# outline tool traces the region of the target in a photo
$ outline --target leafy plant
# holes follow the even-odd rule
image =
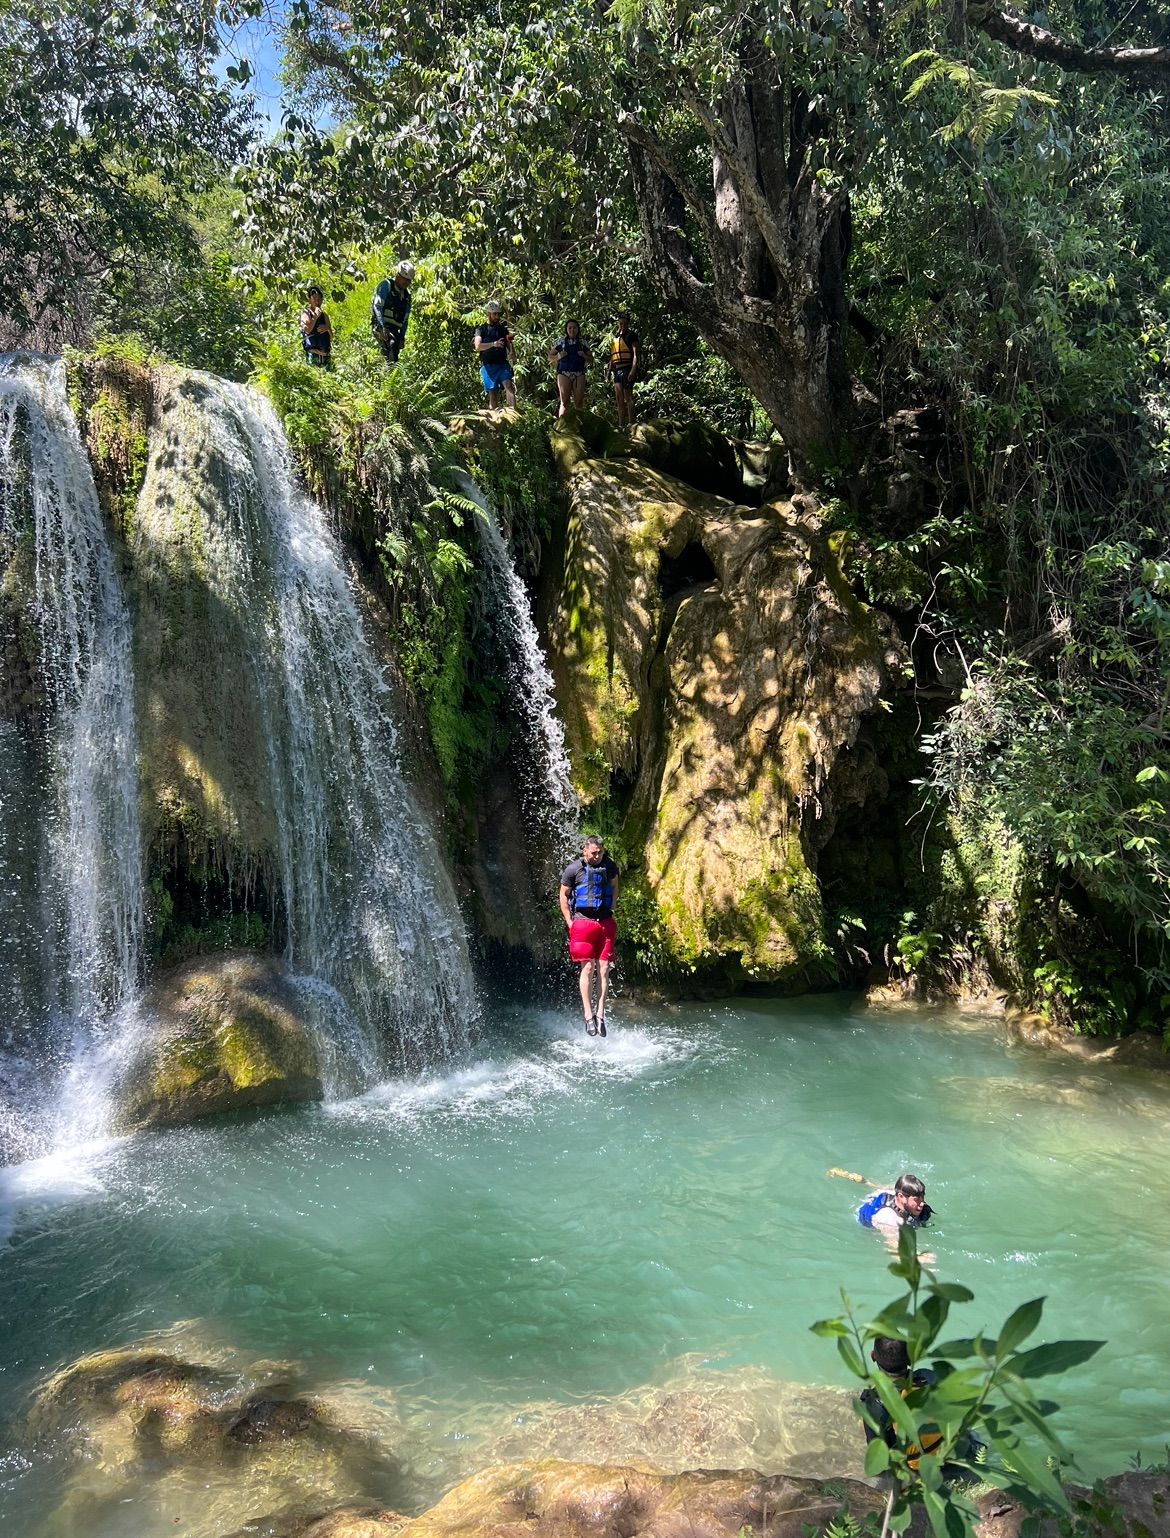
[[[1029,1509],[1071,1519],[1075,1512],[1055,1470],[1072,1460],[1048,1422],[1058,1406],[1035,1395],[1033,1381],[1082,1364],[1102,1347],[1099,1341],[1071,1340],[1025,1347],[1042,1320],[1043,1298],[1032,1299],[1015,1309],[996,1334],[941,1339],[953,1305],[972,1302],[973,1294],[963,1285],[941,1282],[918,1260],[916,1231],[904,1225],[899,1231],[898,1257],[888,1268],[908,1289],[868,1322],[860,1322],[847,1295],[842,1291],[843,1314],[812,1325],[815,1334],[834,1339],[846,1368],[876,1394],[895,1432],[892,1447],[883,1437],[884,1428],[859,1400],[858,1410],[875,1434],[866,1451],[866,1475],[885,1477],[890,1487],[881,1534],[905,1532],[916,1506],[924,1508],[936,1538],[973,1538],[979,1511],[961,1483],[969,1479],[1005,1491]],[[906,1387],[869,1363],[867,1346],[881,1336],[905,1343],[912,1373]]]

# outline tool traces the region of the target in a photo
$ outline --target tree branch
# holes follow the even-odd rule
[[[979,4],[968,7],[968,20],[990,37],[1015,51],[1059,66],[1071,72],[1138,74],[1145,72],[1170,70],[1170,46],[1114,49],[1077,44],[991,5]]]

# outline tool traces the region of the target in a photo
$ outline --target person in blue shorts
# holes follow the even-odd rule
[[[512,366],[513,344],[512,335],[501,317],[501,307],[498,301],[493,299],[486,304],[486,322],[479,326],[474,334],[473,346],[480,359],[481,380],[488,399],[489,409],[498,409],[501,393],[507,406],[512,407],[516,405]]]

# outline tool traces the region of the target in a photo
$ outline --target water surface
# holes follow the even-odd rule
[[[895,1295],[881,1242],[852,1221],[859,1188],[824,1175],[834,1165],[882,1178],[912,1167],[927,1179],[940,1274],[969,1284],[977,1299],[953,1316],[962,1333],[995,1326],[1023,1299],[1048,1296],[1041,1336],[1108,1336],[1107,1349],[1059,1382],[1060,1428],[1089,1475],[1119,1470],[1135,1451],[1161,1456],[1169,1419],[1170,1310],[1165,1309],[1165,1257],[1170,1240],[1170,1078],[1086,1064],[1007,1041],[999,1029],[944,1016],[865,1013],[837,997],[621,1011],[606,1042],[577,1035],[569,1013],[518,1011],[494,1022],[495,1037],[458,1068],[383,1085],[353,1101],[118,1141],[5,1172],[9,1234],[0,1289],[8,1330],[0,1344],[4,1404],[18,1407],[42,1376],[92,1349],[148,1340],[189,1359],[273,1372],[343,1402],[353,1423],[393,1444],[397,1472],[368,1492],[415,1510],[487,1458],[549,1452],[616,1458],[639,1453],[665,1465],[748,1461],[763,1469],[856,1472],[859,1446],[837,1354],[807,1326],[837,1308],[842,1285],[865,1312]],[[120,1470],[125,1494],[97,1526],[73,1527],[55,1506],[61,1474],[55,1446],[28,1446],[13,1427],[13,1450],[0,1476],[0,1513],[24,1533],[145,1538],[171,1530],[170,1500],[186,1532],[227,1533],[266,1507],[206,1504],[199,1527],[178,1485],[146,1495],[159,1470]],[[86,1465],[87,1492],[102,1483]]]

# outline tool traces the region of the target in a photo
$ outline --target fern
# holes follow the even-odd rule
[[[931,50],[921,50],[903,61],[906,69],[921,68],[904,97],[905,102],[912,102],[927,88],[941,85],[948,86],[962,99],[956,117],[937,131],[943,143],[965,137],[977,147],[983,147],[995,135],[1009,127],[1023,108],[1050,108],[1056,105],[1055,98],[1046,93],[1021,86],[1006,88],[994,85],[968,64],[943,56]]]

